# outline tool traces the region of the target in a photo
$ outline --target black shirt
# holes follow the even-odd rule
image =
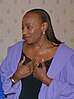
[[[31,75],[25,78],[21,79],[22,83],[22,87],[19,99],[38,99],[38,95],[42,84],[42,82],[34,77],[33,77],[32,73]],[[47,72],[48,70],[50,65],[53,58],[51,58],[51,59],[46,61],[45,64]],[[31,61],[31,59],[27,57],[24,53],[22,53],[21,58],[22,60],[23,56],[25,56],[25,60],[24,64],[25,64]],[[39,67],[41,67],[41,64],[39,64]]]

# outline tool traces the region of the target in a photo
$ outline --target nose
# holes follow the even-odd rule
[[[25,27],[22,31],[22,34],[27,34],[28,32],[26,28]]]
[[[27,33],[23,30],[22,29],[22,34],[26,34]]]

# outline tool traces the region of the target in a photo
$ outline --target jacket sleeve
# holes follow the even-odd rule
[[[42,89],[40,90],[42,90],[39,95],[39,99],[74,99],[74,54],[67,62],[65,66],[61,72],[60,71],[59,79],[55,78],[53,80],[49,86],[46,86]]]
[[[14,56],[13,58],[14,54],[13,56],[14,52],[13,49],[9,48],[8,47],[8,51],[7,56],[2,63],[0,68],[1,78],[3,84],[2,85],[4,92],[4,94],[15,94],[18,88],[19,89],[18,85],[19,87],[19,82],[12,87],[12,83],[10,77],[14,74],[15,70],[13,67],[14,63],[13,65],[14,62],[13,61]],[[15,59],[14,58],[14,60],[15,60]]]
[[[1,77],[0,79],[0,99],[5,99],[2,87]]]

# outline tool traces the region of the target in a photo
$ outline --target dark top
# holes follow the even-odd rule
[[[22,87],[19,99],[38,99],[38,95],[42,84],[42,82],[34,77],[33,77],[32,73],[31,75],[25,78],[21,79],[22,83]],[[22,53],[21,57],[21,61],[24,55],[25,56],[25,60],[24,64],[25,64],[31,61],[31,59],[27,57],[24,53]],[[50,65],[53,58],[51,58],[51,59],[46,61],[45,64],[47,72],[48,70]],[[39,65],[39,69],[41,66],[41,62]]]

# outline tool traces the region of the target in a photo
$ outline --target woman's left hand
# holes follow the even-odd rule
[[[42,66],[43,67],[38,67],[39,63],[39,60],[37,59],[35,59],[34,66],[33,74],[34,76],[35,77],[47,85],[49,85],[51,83],[52,79],[47,76],[46,71],[46,67],[44,61],[44,60],[43,58],[41,62]]]

